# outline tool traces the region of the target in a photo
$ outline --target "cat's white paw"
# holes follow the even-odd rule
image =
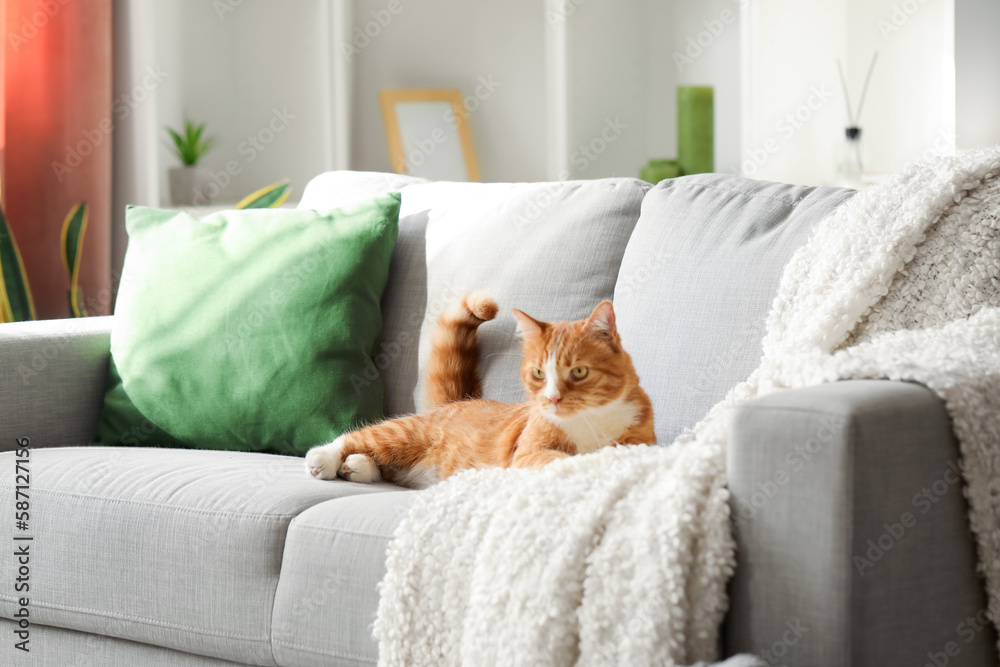
[[[305,458],[306,471],[312,476],[324,480],[330,480],[335,479],[343,461],[343,440],[344,436],[340,436],[331,443],[313,448],[308,451]]]
[[[339,471],[339,475],[351,482],[369,483],[381,480],[380,472],[376,464],[366,454],[352,454],[345,459],[340,467]]]

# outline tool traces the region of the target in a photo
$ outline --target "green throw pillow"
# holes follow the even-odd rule
[[[325,213],[310,210],[262,209],[217,212],[199,220],[181,212],[131,206],[126,216],[129,241],[113,324],[108,386],[96,440],[107,444],[181,446],[210,449],[258,451],[303,455],[309,447],[326,442],[353,426],[382,418],[382,381],[372,379],[373,357],[381,330],[381,300],[398,231],[399,194],[394,193],[357,207]]]

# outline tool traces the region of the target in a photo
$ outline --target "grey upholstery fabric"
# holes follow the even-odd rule
[[[813,226],[849,198],[854,191],[777,184],[718,174],[706,174],[663,181],[650,191],[643,202],[642,213],[623,259],[615,291],[615,306],[624,347],[631,354],[643,386],[653,402],[658,443],[670,443],[686,427],[692,427],[736,383],[746,378],[758,365],[765,322],[784,267],[793,252],[805,243]]]
[[[180,652],[156,646],[88,633],[40,625],[31,626],[30,635],[30,652],[26,654],[13,648],[13,642],[6,639],[13,636],[15,624],[7,619],[0,619],[0,633],[5,639],[0,645],[0,665],[11,667],[237,667],[246,663],[237,663]]]
[[[378,649],[371,635],[386,547],[417,492],[308,478],[297,458],[209,451],[76,447],[32,451],[32,656],[26,663],[7,640],[0,644],[0,665],[215,665],[219,664],[375,665]],[[679,178],[652,189],[628,179],[555,184],[427,184],[395,175],[344,173],[319,177],[304,194],[303,207],[331,209],[401,188],[405,214],[383,305],[385,330],[376,369],[383,374],[391,414],[414,410],[420,342],[443,306],[469,289],[491,290],[501,303],[503,318],[484,327],[486,395],[503,400],[521,399],[511,306],[543,319],[580,317],[614,291],[619,330],[655,403],[659,440],[668,443],[757,365],[764,320],[785,262],[817,222],[852,195],[850,191],[777,185],[718,175]],[[761,652],[769,665],[997,664],[992,627],[976,623],[985,603],[960,487],[950,465],[958,459],[944,410],[934,395],[919,386],[881,381],[839,383],[767,396],[743,407],[736,417],[728,467],[740,557],[725,628],[726,653]],[[0,325],[0,450],[14,449],[14,438],[29,437],[33,447],[85,444],[92,438],[104,390],[111,318]],[[12,454],[0,456],[0,514],[13,513]],[[0,617],[13,613],[13,591],[0,587]],[[13,525],[0,522],[0,539],[10,546]],[[10,637],[11,622],[0,618],[0,634]]]
[[[88,444],[92,441],[103,402],[108,362],[111,317],[88,318],[0,324],[0,452],[15,449],[15,439],[29,437],[34,448]]]
[[[726,632],[727,652],[756,652],[772,662],[800,667],[911,665],[936,664],[985,666],[998,664],[992,627],[974,620],[987,601],[975,569],[976,559],[957,467],[958,453],[943,405],[933,393],[919,385],[885,381],[850,381],[773,394],[742,406],[735,418],[727,465],[740,562],[730,588],[731,597]]]
[[[375,357],[376,370],[380,373],[384,384],[386,414],[391,417],[415,411],[414,401],[418,372],[417,366],[420,328],[423,321],[428,299],[426,252],[426,234],[428,223],[428,211],[421,211],[400,217],[398,238],[391,260],[389,279],[382,300],[383,331],[378,353]],[[401,194],[405,202],[409,196],[409,191],[405,190]]]
[[[31,560],[31,607],[33,620],[42,624],[119,637],[213,657],[271,666],[271,613],[288,523],[303,510],[332,498],[399,489],[389,484],[365,485],[312,479],[304,472],[301,458],[234,452],[128,448],[88,447],[31,451],[31,518],[29,534],[34,536]],[[0,476],[0,513],[13,518],[13,453],[0,454],[0,469],[12,472]],[[0,589],[0,616],[10,618],[14,608],[13,589]],[[13,520],[0,524],[0,541],[12,545]]]
[[[289,527],[278,590],[275,596],[273,624],[274,655],[279,665],[305,667],[335,665],[348,667],[377,664],[378,652],[371,630],[378,604],[377,584],[385,574],[385,551],[396,528],[408,510],[417,491],[346,497],[317,505],[299,515]]]
[[[426,270],[393,277],[408,284],[426,283],[426,305],[420,325],[419,359],[413,360],[417,351],[406,347],[393,362],[404,369],[388,383],[416,387],[414,404],[392,406],[395,412],[419,409],[423,403],[422,370],[429,348],[430,333],[441,311],[468,291],[485,291],[496,297],[501,307],[499,318],[480,328],[481,370],[485,397],[507,402],[524,400],[524,391],[519,379],[520,346],[511,309],[516,307],[541,320],[576,319],[587,315],[602,300],[611,298],[622,255],[636,222],[648,184],[632,179],[619,178],[588,181],[514,184],[436,183],[408,186],[403,193],[402,215],[427,212],[426,247]],[[386,327],[383,338],[388,342],[413,328],[412,314],[402,323],[403,329]]]

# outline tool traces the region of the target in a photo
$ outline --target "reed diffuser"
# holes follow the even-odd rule
[[[838,69],[846,106],[848,119],[848,125],[845,130],[845,140],[838,159],[837,172],[839,179],[849,184],[856,184],[861,182],[865,167],[865,160],[862,141],[862,131],[860,125],[860,118],[866,96],[867,91],[878,56],[877,50],[873,55],[865,78],[856,114],[852,111],[847,83],[841,60],[837,60]]]

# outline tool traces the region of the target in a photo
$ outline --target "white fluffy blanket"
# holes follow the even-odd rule
[[[727,606],[725,586],[736,561],[730,528],[725,463],[732,411],[738,403],[778,390],[847,378],[886,378],[922,382],[943,398],[960,443],[970,511],[994,619],[1000,619],[1000,238],[1000,150],[983,150],[916,164],[853,199],[823,222],[786,267],[769,319],[761,367],[671,446],[610,448],[552,464],[542,471],[492,470],[465,472],[420,494],[390,547],[375,632],[380,644],[380,665],[683,665],[715,658],[717,632]]]

